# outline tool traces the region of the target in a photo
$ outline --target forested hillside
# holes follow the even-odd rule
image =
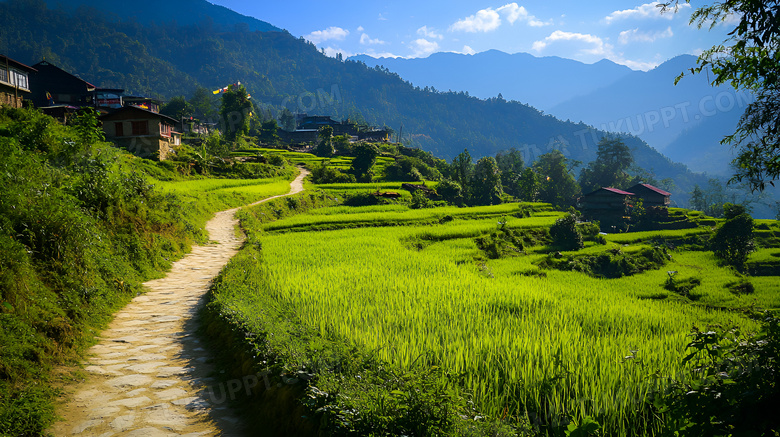
[[[136,19],[117,22],[98,10],[82,7],[72,12],[48,8],[42,0],[9,0],[0,3],[0,51],[23,62],[34,64],[43,58],[100,86],[124,88],[130,92],[168,98],[178,95],[190,95],[199,84],[212,90],[240,80],[246,86],[256,104],[275,114],[284,104],[292,110],[361,120],[379,126],[386,125],[403,134],[403,140],[449,159],[467,147],[476,158],[513,147],[522,151],[527,162],[557,147],[569,158],[586,163],[594,159],[597,144],[604,133],[580,123],[564,122],[522,103],[496,98],[481,100],[463,93],[444,92],[416,87],[384,69],[368,67],[361,63],[326,57],[313,45],[284,32],[260,32],[238,27],[228,31],[208,20],[192,25],[178,25],[187,22],[188,10],[181,10],[176,22],[161,24],[143,24]],[[677,200],[683,202],[695,183],[704,184],[707,179],[693,174],[682,165],[673,163],[636,137],[627,137],[623,140],[632,150],[637,164],[655,175],[656,179],[673,178],[676,186],[673,190]]]

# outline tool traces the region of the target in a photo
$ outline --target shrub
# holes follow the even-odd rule
[[[430,208],[435,207],[433,203],[426,195],[423,190],[415,190],[412,194],[412,199],[410,204],[410,208],[415,209],[419,209]]]
[[[717,257],[738,269],[743,269],[749,255],[755,249],[753,231],[754,223],[751,217],[746,213],[741,213],[728,220],[719,228],[715,232],[710,243],[713,251]]]
[[[557,220],[550,229],[550,235],[552,238],[554,246],[562,250],[577,250],[584,247],[582,236],[576,224],[576,219],[574,215],[570,213],[564,217]]]
[[[672,381],[667,390],[656,397],[655,404],[666,417],[666,435],[702,436],[727,435],[751,436],[777,435],[780,430],[780,418],[777,414],[777,407],[780,403],[780,318],[766,312],[759,334],[743,336],[736,327],[713,326],[703,331],[694,327],[691,334],[693,339],[686,348],[691,352],[682,359],[682,365],[693,363],[686,382]]]

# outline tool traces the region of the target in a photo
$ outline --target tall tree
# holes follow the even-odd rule
[[[496,162],[501,172],[501,180],[504,191],[513,196],[519,196],[519,189],[518,185],[520,177],[523,171],[524,165],[522,154],[513,147],[506,151],[501,151],[496,154]]]
[[[736,19],[737,23],[724,42],[704,51],[697,60],[697,67],[691,69],[690,73],[713,72],[713,86],[729,84],[738,90],[745,90],[753,93],[756,98],[745,110],[734,133],[724,138],[721,142],[739,148],[739,152],[734,161],[736,171],[730,182],[747,180],[752,190],[763,191],[767,183],[774,185],[774,180],[780,178],[780,119],[777,115],[780,110],[780,8],[777,0],[724,0],[695,10],[689,22],[700,27],[712,27]],[[676,7],[681,0],[674,0],[662,4],[662,8]]]
[[[193,108],[186,100],[184,96],[178,96],[173,98],[159,109],[161,113],[180,121],[183,118],[193,116]]]
[[[193,112],[193,116],[202,120],[216,120],[217,114],[214,106],[215,102],[214,95],[204,87],[200,86],[195,89],[195,90],[188,102]]]
[[[252,106],[247,91],[243,85],[231,85],[226,93],[222,93],[222,102],[220,110],[220,117],[224,134],[226,140],[231,141],[235,141],[237,137],[248,134],[252,112]]]
[[[288,132],[296,131],[296,122],[295,117],[292,113],[288,108],[284,108],[281,113],[279,117],[279,121],[282,129]]]
[[[318,144],[315,150],[315,155],[322,157],[331,157],[335,152],[332,141],[333,137],[333,128],[330,126],[324,126],[319,129],[318,136],[319,140]]]
[[[518,182],[518,197],[524,201],[534,202],[538,200],[538,195],[541,184],[538,174],[530,167],[528,167],[523,170]]]
[[[358,182],[371,182],[373,178],[373,168],[380,151],[372,144],[366,143],[362,143],[355,147],[355,157],[352,164],[351,170]]]
[[[450,166],[450,178],[461,186],[463,198],[468,202],[471,194],[470,186],[474,168],[474,162],[467,148],[465,150],[454,158]]]
[[[580,174],[579,183],[585,193],[591,192],[603,187],[607,187],[626,188],[631,179],[627,172],[633,163],[633,158],[630,150],[620,138],[605,136],[599,141],[597,156],[596,160],[591,162]]]
[[[576,197],[580,192],[580,187],[568,167],[569,161],[558,149],[542,155],[541,155],[534,165],[534,169],[540,176],[540,182],[539,199],[544,202],[552,203],[554,205],[561,207],[573,205]]]
[[[478,205],[494,205],[502,203],[502,199],[503,192],[501,178],[501,173],[494,157],[484,157],[479,159],[475,165],[471,183],[472,197],[472,203]]]

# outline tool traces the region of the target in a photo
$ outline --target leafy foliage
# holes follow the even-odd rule
[[[742,213],[730,219],[716,230],[711,240],[711,247],[716,256],[722,259],[727,263],[740,269],[744,267],[749,255],[755,248],[753,232],[754,226],[753,219],[747,213]]]
[[[558,219],[550,229],[550,235],[552,238],[552,244],[556,247],[562,250],[577,250],[583,247],[582,235],[576,225],[577,218],[572,214],[567,214],[564,218]]]
[[[745,335],[734,327],[713,326],[705,332],[694,327],[691,333],[692,339],[687,347],[689,354],[682,360],[682,364],[691,366],[691,381],[672,380],[666,393],[656,399],[656,404],[666,417],[667,435],[705,436],[722,435],[748,436],[753,435],[777,435],[780,431],[780,421],[775,413],[780,400],[780,318],[765,312],[760,332],[754,335]]]

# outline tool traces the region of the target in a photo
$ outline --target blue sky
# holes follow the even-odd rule
[[[704,5],[694,0],[691,6],[684,3],[677,13],[660,14],[655,2],[606,0],[596,2],[535,0],[511,2],[504,1],[426,1],[400,0],[377,2],[352,0],[336,2],[311,1],[263,2],[244,0],[209,0],[240,13],[258,18],[311,41],[334,57],[338,51],[347,56],[364,53],[375,56],[425,57],[435,52],[476,53],[494,49],[510,53],[524,52],[539,56],[557,56],[592,63],[606,58],[634,69],[648,70],[673,57],[682,54],[698,54],[704,49],[723,41],[730,26],[719,25],[710,31],[687,24],[693,8]]]

